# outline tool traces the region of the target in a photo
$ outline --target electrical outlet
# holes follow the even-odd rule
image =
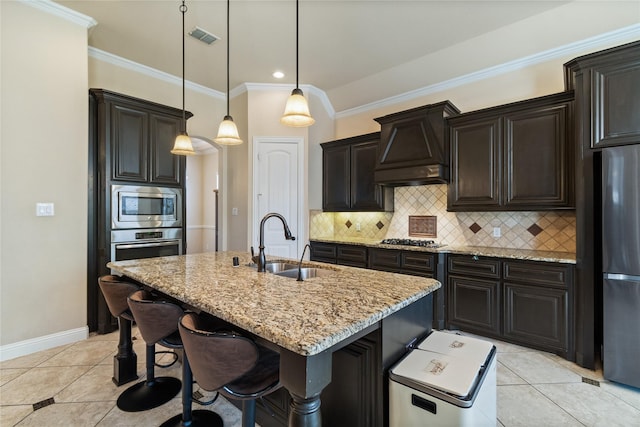
[[[499,227],[494,227],[493,230],[493,237],[499,238],[500,236],[501,238],[501,228]]]
[[[359,232],[361,231],[361,225],[358,221],[358,223],[356,223],[356,231]]]
[[[54,216],[54,203],[37,203],[36,206],[36,216]]]

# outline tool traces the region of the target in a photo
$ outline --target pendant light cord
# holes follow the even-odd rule
[[[183,0],[181,5],[180,10],[182,14],[182,112],[183,130],[183,134],[187,135],[186,134],[186,124],[185,101],[185,14],[188,8],[187,7],[184,0]]]
[[[298,12],[299,7],[298,2],[299,4],[299,0],[296,0],[296,89],[300,88],[299,87],[298,77],[299,73],[299,65],[298,67],[299,59],[299,31],[298,27],[299,17],[299,10]]]
[[[229,116],[230,106],[229,108],[230,103],[229,99],[230,87],[230,77],[229,79],[230,71],[230,65],[229,67],[230,61],[230,41],[229,36],[230,32],[229,28],[230,18],[229,20],[230,12],[229,13],[230,5],[230,0],[227,0],[227,101],[227,116]]]

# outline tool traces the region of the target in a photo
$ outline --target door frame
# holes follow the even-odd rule
[[[257,210],[258,204],[254,202],[257,200],[258,176],[257,172],[259,144],[270,143],[276,143],[297,144],[297,152],[298,188],[298,199],[297,216],[298,230],[291,230],[296,238],[296,252],[299,257],[301,250],[308,241],[308,192],[305,190],[308,188],[307,151],[304,137],[294,137],[254,136],[252,142],[252,182],[251,197],[249,202],[252,214],[251,227],[251,237],[250,241],[257,253],[259,238],[259,225],[261,219]]]

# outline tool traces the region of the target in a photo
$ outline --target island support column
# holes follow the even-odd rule
[[[137,356],[133,349],[132,338],[132,321],[118,316],[119,336],[118,352],[114,357],[114,372],[112,380],[117,386],[119,386],[137,379]]]
[[[323,389],[331,382],[332,362],[332,352],[327,351],[311,356],[304,356],[285,350],[280,354],[280,381],[289,392],[292,398],[288,423],[289,427],[322,427],[320,408],[321,404],[320,395]]]

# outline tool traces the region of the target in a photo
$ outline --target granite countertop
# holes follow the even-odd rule
[[[381,244],[379,240],[360,238],[337,239],[331,238],[312,238],[309,240],[321,242],[357,245],[370,247],[390,249],[397,249],[437,253],[444,253],[465,254],[492,257],[551,262],[572,264],[576,263],[576,253],[551,251],[503,248],[464,246],[445,246],[437,248],[430,248],[411,246]]]
[[[437,280],[384,272],[313,262],[304,262],[303,266],[315,266],[333,271],[322,277],[309,278],[302,282],[268,273],[258,273],[255,267],[248,266],[250,254],[241,252],[212,252],[206,253],[112,262],[108,263],[109,268],[201,310],[220,318],[291,351],[306,356],[317,354],[434,291],[442,286]],[[233,256],[239,257],[240,266],[232,267]]]

